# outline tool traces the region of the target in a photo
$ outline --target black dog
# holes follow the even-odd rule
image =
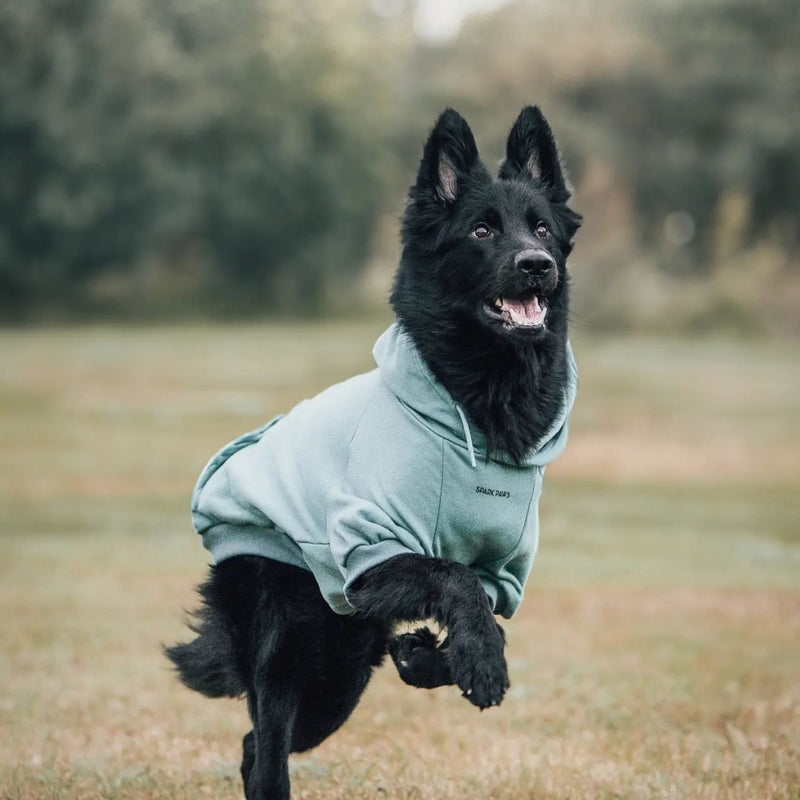
[[[569,194],[550,128],[538,108],[527,107],[512,126],[498,179],[493,179],[481,161],[467,122],[451,109],[442,114],[428,140],[403,220],[403,253],[391,299],[397,319],[395,335],[415,365],[414,380],[422,380],[455,421],[452,430],[415,403],[416,384],[386,385],[385,377],[360,376],[234,444],[213,459],[197,487],[196,522],[217,561],[200,592],[204,601],[196,616],[194,641],[166,649],[186,685],[209,696],[246,696],[254,729],[243,738],[242,778],[248,800],[289,798],[288,754],[316,746],[348,719],[375,668],[389,651],[403,681],[426,689],[454,683],[479,708],[500,704],[509,685],[504,654],[505,640],[492,612],[510,616],[517,607],[538,540],[536,509],[544,465],[562,449],[576,380],[567,338],[567,260],[581,218],[566,206]],[[352,397],[365,406],[354,426],[382,425],[383,415],[369,423],[369,392],[392,406],[400,425],[436,441],[443,454],[435,469],[450,476],[428,481],[419,450],[409,438],[408,452],[392,452],[368,473],[370,487],[389,487],[366,515],[359,505],[361,539],[353,545],[336,527],[354,501],[350,495],[303,485],[300,489],[314,510],[295,502],[290,513],[302,518],[326,520],[332,541],[316,540],[283,521],[284,473],[300,465],[285,485],[293,487],[327,455],[304,451],[301,438],[316,407]],[[295,444],[301,452],[289,465],[269,466],[271,479],[256,481],[252,460]],[[436,512],[429,523],[419,524],[415,499],[393,502],[404,480],[416,483],[421,508],[429,492]],[[396,622],[433,619],[448,632],[442,645],[426,627],[395,637]],[[217,508],[227,508],[229,489],[239,503],[227,521],[205,497],[220,497]],[[506,532],[503,509],[515,507],[515,529]],[[231,551],[225,531],[248,543]],[[340,466],[352,470],[354,448]],[[275,489],[275,509],[265,499]]]

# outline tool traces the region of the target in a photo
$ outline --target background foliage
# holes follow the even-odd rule
[[[432,43],[414,34],[412,2],[296,4],[287,0],[196,0],[4,0],[0,16],[0,319],[13,322],[90,315],[169,318],[202,313],[232,316],[329,311],[383,301],[397,255],[396,221],[428,127],[444,105],[457,107],[472,123],[488,162],[500,159],[506,130],[521,106],[536,101],[549,115],[564,149],[586,223],[574,261],[579,316],[587,327],[796,329],[800,287],[798,214],[800,201],[800,62],[795,51],[800,32],[800,8],[790,0],[672,0],[643,6],[631,0],[613,0],[600,8],[577,0],[509,3],[490,13],[469,17],[456,40]]]

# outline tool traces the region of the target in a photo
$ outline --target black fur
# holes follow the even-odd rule
[[[491,448],[520,462],[542,437],[561,409],[567,372],[567,259],[581,218],[566,206],[569,194],[550,128],[537,108],[524,108],[512,129],[498,179],[493,179],[481,161],[469,126],[454,110],[444,111],[429,138],[403,220],[403,254],[390,300],[397,316],[432,371],[486,436]],[[375,668],[389,652],[403,681],[424,688],[454,684],[479,708],[500,704],[509,685],[504,653],[505,641],[478,578],[465,565],[411,554],[394,557],[361,576],[348,597],[358,612],[351,616],[336,615],[324,601],[310,572],[260,557],[235,557],[214,566],[200,590],[203,602],[192,626],[196,639],[165,649],[186,685],[211,697],[246,695],[253,726],[243,741],[242,776],[247,800],[285,800],[289,797],[288,754],[316,746],[348,719]],[[426,627],[394,637],[395,623],[432,618],[448,635],[442,644]],[[547,311],[542,325],[529,315],[521,324],[508,307],[527,310],[534,297]]]

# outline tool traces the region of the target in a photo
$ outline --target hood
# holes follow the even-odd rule
[[[425,364],[409,335],[395,322],[380,337],[373,348],[373,356],[383,381],[404,406],[409,408],[422,422],[439,436],[468,449],[474,466],[476,457],[486,458],[487,446],[483,432],[470,425],[463,410]],[[568,417],[573,405],[577,388],[577,370],[571,347],[567,342],[568,380],[561,412],[538,444],[523,459],[523,466],[543,466],[558,457],[565,448],[568,431]],[[506,453],[492,453],[492,460],[506,464],[515,464]]]

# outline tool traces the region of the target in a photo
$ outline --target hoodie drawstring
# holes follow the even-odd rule
[[[455,406],[461,421],[463,427],[470,459],[471,467],[476,468],[477,466],[471,433],[466,416],[460,405],[456,404]]]

